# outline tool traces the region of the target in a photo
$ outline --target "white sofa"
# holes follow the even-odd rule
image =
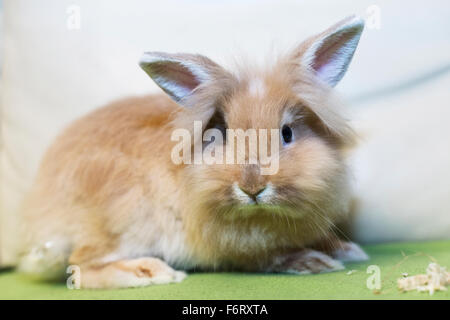
[[[349,103],[356,126],[364,139],[351,161],[355,169],[355,190],[360,200],[352,233],[363,243],[396,240],[450,238],[450,151],[446,140],[450,135],[450,74],[449,70],[450,60],[450,5],[447,0],[349,1],[258,1],[254,0],[212,1],[76,0],[10,0],[3,3],[2,65],[1,94],[1,138],[0,259],[2,264],[14,264],[16,257],[16,230],[21,220],[16,212],[23,195],[29,187],[42,154],[54,136],[71,120],[113,99],[126,95],[142,94],[158,89],[137,65],[141,53],[146,50],[199,52],[225,64],[237,53],[259,58],[260,62],[272,48],[284,49],[348,15],[355,13],[367,17],[368,11],[380,9],[380,29],[367,27],[348,73],[338,88]]]

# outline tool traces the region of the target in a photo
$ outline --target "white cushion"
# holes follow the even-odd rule
[[[450,238],[450,195],[449,191],[450,171],[450,109],[448,103],[450,99],[450,71],[445,74],[420,85],[409,88],[390,96],[382,96],[354,107],[355,117],[355,125],[361,137],[361,144],[352,157],[352,164],[355,170],[355,191],[358,199],[357,210],[353,225],[353,232],[357,238],[365,242],[378,242],[382,241],[446,239]]]
[[[154,50],[171,52],[182,51],[203,53],[221,63],[232,60],[227,58],[241,52],[260,61],[272,47],[284,49],[312,34],[321,31],[346,16],[355,13],[365,16],[367,8],[373,1],[265,1],[248,0],[240,1],[167,1],[71,0],[51,1],[15,0],[4,3],[3,61],[1,91],[2,116],[1,193],[0,256],[4,263],[14,263],[17,225],[17,208],[36,171],[40,157],[54,136],[71,120],[113,99],[125,95],[144,94],[157,88],[136,63],[144,51]],[[381,16],[381,30],[366,28],[349,72],[337,88],[351,101],[373,114],[369,124],[373,130],[385,130],[384,126],[374,126],[377,118],[381,123],[400,106],[404,107],[403,121],[416,120],[420,115],[411,113],[415,89],[387,100],[374,100],[365,106],[359,101],[372,101],[373,94],[402,83],[447,64],[450,45],[448,41],[449,19],[449,7],[445,0],[431,2],[378,0]],[[443,191],[445,174],[435,175],[436,183],[429,184],[430,176],[424,171],[416,178],[390,180],[386,190],[405,190],[395,202],[395,193],[383,194],[383,181],[377,176],[375,182],[367,172],[360,186],[364,203],[358,222],[358,237],[363,241],[436,237],[443,236],[449,225],[448,220],[431,219],[426,231],[407,233],[399,230],[399,217],[413,207],[417,223],[408,221],[409,228],[422,228],[424,219],[449,210],[449,202],[437,201]],[[360,157],[370,154],[368,165],[377,165],[376,157],[387,158],[392,154],[380,144],[386,132],[374,135],[375,142],[368,142]],[[80,7],[81,29],[69,30],[66,25],[72,14],[65,11],[74,3]],[[444,112],[446,102],[436,97],[444,90],[433,86],[435,95],[433,106],[437,112]],[[411,186],[418,186],[426,182],[430,196],[419,200]],[[405,127],[397,135],[407,137],[417,130],[413,127]],[[397,155],[404,158],[403,165],[411,163],[409,153],[405,151]],[[434,155],[424,153],[419,155],[426,166]],[[415,139],[417,149],[423,144],[429,147],[427,139]],[[400,197],[408,197],[410,202],[406,205]],[[437,159],[433,167],[445,164]],[[366,170],[379,173],[380,167]],[[385,229],[375,229],[382,221]],[[374,154],[366,148],[376,147]],[[377,193],[369,187],[373,184]]]

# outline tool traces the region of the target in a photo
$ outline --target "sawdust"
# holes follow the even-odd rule
[[[422,274],[411,276],[404,276],[403,278],[399,278],[397,281],[398,288],[402,291],[408,291],[417,290],[420,292],[429,292],[430,295],[432,295],[437,291],[447,291],[446,285],[450,285],[450,272],[447,271],[445,267],[441,267],[438,263],[433,262],[428,265],[426,270],[426,274]]]

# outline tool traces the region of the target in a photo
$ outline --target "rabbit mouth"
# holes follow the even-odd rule
[[[259,192],[255,194],[248,194],[240,188],[236,182],[231,185],[229,197],[231,201],[229,201],[225,211],[229,212],[235,212],[239,215],[243,214],[246,216],[253,214],[267,213],[272,215],[275,214],[281,214],[291,216],[296,218],[303,216],[303,212],[312,205],[308,199],[304,197],[304,193],[300,190],[291,186],[278,186],[276,187],[270,182]]]
[[[275,189],[271,183],[269,183],[263,188],[257,192],[253,194],[245,191],[239,187],[238,183],[234,182],[232,186],[232,195],[235,201],[236,201],[243,207],[255,207],[272,206],[275,195]]]

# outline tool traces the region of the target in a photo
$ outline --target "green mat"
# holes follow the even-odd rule
[[[396,287],[396,279],[407,273],[411,275],[424,273],[429,262],[434,259],[443,266],[450,267],[450,241],[439,242],[399,243],[372,245],[364,247],[371,257],[370,261],[363,263],[352,263],[346,264],[347,270],[333,273],[312,275],[249,274],[245,273],[194,273],[181,283],[133,289],[109,290],[68,290],[64,283],[54,284],[34,282],[12,271],[5,271],[0,273],[0,299],[431,299],[450,299],[450,291],[440,291],[431,296],[427,293],[412,292],[402,293]],[[382,289],[378,292],[367,288],[366,281],[371,275],[366,272],[369,265],[378,265],[381,271]]]

